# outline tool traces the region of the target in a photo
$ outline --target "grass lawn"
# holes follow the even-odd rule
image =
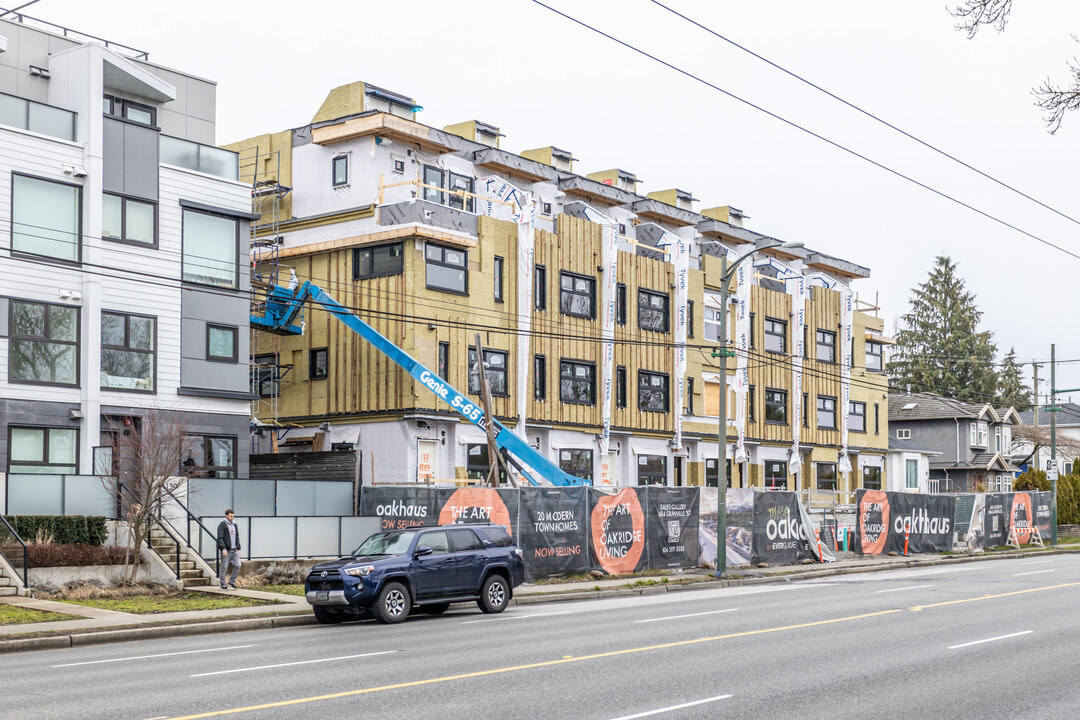
[[[304,584],[286,584],[284,585],[262,585],[245,587],[244,589],[251,590],[274,593],[299,596],[304,596]]]
[[[4,604],[0,604],[0,625],[12,625],[81,619],[77,616],[36,610]]]
[[[196,611],[278,604],[277,601],[261,600],[239,596],[220,595],[195,592],[183,592],[172,595],[156,595],[101,599],[57,600],[67,603],[133,614],[153,614],[173,612]]]

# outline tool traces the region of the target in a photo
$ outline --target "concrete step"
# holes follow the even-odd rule
[[[194,569],[182,569],[180,572],[181,579],[196,578],[205,577],[202,570]]]
[[[4,587],[9,586],[14,584],[13,580],[5,575],[0,575],[0,587]]]
[[[188,570],[195,569],[196,565],[193,561],[187,560],[182,558],[179,563],[179,570]],[[174,556],[165,556],[161,559],[167,564],[170,569],[175,569],[178,567]]]
[[[186,578],[182,579],[184,587],[200,587],[213,585],[213,581],[208,578],[204,577],[199,577],[197,578]]]
[[[0,596],[14,596],[18,594],[18,588],[11,586],[6,587],[0,587]]]

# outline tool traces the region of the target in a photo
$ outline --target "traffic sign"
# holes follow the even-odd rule
[[[1047,479],[1051,481],[1056,481],[1058,478],[1058,470],[1056,465],[1050,465],[1046,471]]]

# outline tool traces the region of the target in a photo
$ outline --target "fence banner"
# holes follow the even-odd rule
[[[647,561],[645,524],[646,520],[639,494],[645,494],[646,488],[627,487],[613,493],[605,492],[599,488],[589,488],[590,547],[594,564],[605,573],[612,574],[632,573],[645,568]]]
[[[987,496],[984,494],[976,494],[973,499],[971,517],[965,539],[967,546],[969,550],[983,550],[985,547],[985,532],[984,528]]]
[[[751,488],[731,489],[726,490],[726,567],[735,567],[750,564],[753,532],[755,490]],[[719,493],[717,488],[700,488],[699,531],[700,562],[710,562],[715,566],[717,557],[718,509],[718,501]]]
[[[1050,507],[1052,493],[1040,491],[1007,493],[986,493],[976,495],[973,504],[971,522],[966,538],[969,550],[979,550],[1007,545],[1010,527],[1016,525],[1019,544],[1029,544],[1034,536],[1033,528],[1037,526],[1044,542],[1048,540],[1050,531]]]
[[[1010,494],[1004,493],[987,493],[985,497],[985,510],[983,518],[983,548],[1005,546],[1008,535],[1008,514],[1011,502]]]
[[[1048,491],[1037,491],[1030,493],[1034,510],[1035,521],[1044,543],[1049,543],[1051,535],[1051,511],[1052,493]]]
[[[395,530],[424,525],[436,525],[438,520],[436,491],[426,487],[363,487],[360,496],[360,516],[380,517],[382,530]]]
[[[517,541],[522,550],[526,568],[526,579],[530,581],[544,578],[587,572],[590,568],[586,515],[587,487],[568,487],[564,488],[523,488],[520,492],[519,537]]]
[[[445,489],[436,489],[438,515],[437,524],[442,525],[457,523],[483,523],[492,522],[504,526],[512,536],[516,534],[519,494],[515,489],[473,488]]]
[[[908,553],[932,553],[952,550],[953,522],[956,500],[955,496],[887,492],[861,489],[856,493],[857,511],[857,533],[856,552],[863,554],[878,554],[891,552],[904,553],[906,536]]]
[[[755,493],[753,507],[753,530],[751,563],[755,565],[764,562],[770,564],[794,564],[803,559],[814,557],[809,547],[807,529],[803,524],[799,500],[794,492],[775,491]]]
[[[648,537],[647,543],[648,565],[650,569],[661,569],[691,567],[699,564],[700,550],[698,538],[699,530],[699,491],[695,488],[671,488],[651,487],[646,490],[647,521]]]

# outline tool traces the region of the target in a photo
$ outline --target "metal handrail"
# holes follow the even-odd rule
[[[178,538],[169,533],[170,528],[176,532],[169,522],[160,516],[154,519],[157,521],[176,544],[175,563],[174,571],[177,581],[181,580],[180,567],[180,542]],[[161,559],[164,564],[168,565],[161,553],[154,547],[150,537],[151,527],[151,519],[149,516],[146,520],[147,532],[145,538],[148,547],[152,551]],[[131,490],[124,487],[123,483],[117,482],[118,490],[122,493],[126,493],[129,498],[132,502],[137,502],[138,499]],[[171,526],[165,529],[166,524]]]
[[[139,50],[135,48],[63,26],[18,12],[14,9],[0,8],[0,19],[9,20],[9,16],[13,16],[17,22],[33,27],[44,26],[42,29],[59,34],[65,37],[72,37],[77,41],[84,39],[100,42],[107,48],[123,50],[127,54],[137,59],[148,61],[148,52]]]
[[[29,567],[28,554],[28,549],[27,545],[3,515],[0,515],[0,519],[14,538],[22,545],[23,551],[23,564],[22,568],[23,582],[23,588],[29,589],[28,580],[28,571]]]
[[[186,524],[185,541],[190,548],[192,546],[190,533],[191,523],[193,519],[202,531],[213,540],[215,549],[215,571],[220,578],[220,555],[216,552],[217,542],[217,537],[216,533],[211,533],[201,521],[198,517],[193,514],[190,510],[171,490],[165,489],[165,492],[169,495],[179,508],[186,513],[188,522]]]

